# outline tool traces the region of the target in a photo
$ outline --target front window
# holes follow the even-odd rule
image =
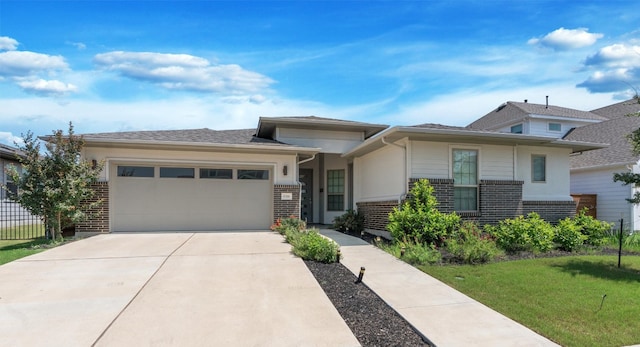
[[[454,183],[454,209],[457,211],[478,211],[478,151],[467,149],[454,149],[452,155],[452,168]]]
[[[542,155],[532,155],[532,182],[546,182],[546,156]]]
[[[327,211],[343,211],[344,209],[345,176],[345,170],[327,170]]]
[[[548,131],[555,132],[561,132],[561,129],[562,127],[560,123],[548,123]]]

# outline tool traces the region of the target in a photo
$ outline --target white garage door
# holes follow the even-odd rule
[[[267,229],[272,221],[272,188],[271,173],[269,168],[210,166],[179,166],[136,164],[116,164],[111,167],[112,186],[111,199],[112,231],[196,231],[258,229]]]

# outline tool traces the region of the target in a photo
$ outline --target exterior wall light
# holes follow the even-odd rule
[[[283,175],[286,176],[288,175],[288,167],[289,166],[285,165],[283,167]]]

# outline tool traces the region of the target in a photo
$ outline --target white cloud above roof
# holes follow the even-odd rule
[[[76,92],[78,88],[74,85],[69,83],[65,83],[57,80],[50,80],[39,79],[35,80],[27,80],[16,82],[20,87],[27,92],[43,96],[62,96],[67,94],[71,92]]]
[[[552,49],[558,51],[580,48],[593,45],[596,41],[604,36],[602,33],[588,33],[589,28],[566,29],[562,27],[547,34],[541,38],[532,38],[527,42],[530,44]]]
[[[584,81],[576,86],[585,88],[591,92],[601,93],[608,92],[614,92],[624,90],[630,87],[637,92],[640,87],[640,45],[626,44],[614,44],[602,48],[594,54],[586,58],[584,62],[584,69],[595,71]]]
[[[9,51],[17,49],[18,43],[18,41],[10,37],[4,36],[0,36],[0,50],[9,50]]]
[[[204,92],[211,92],[223,94],[239,94],[254,93],[268,88],[274,81],[262,74],[247,70],[236,64],[222,65],[212,65],[207,59],[185,54],[173,54],[146,52],[127,52],[117,51],[99,54],[94,57],[94,63],[99,67],[106,70],[118,72],[121,76],[156,84],[167,89],[171,89]]]
[[[67,69],[69,67],[62,56],[55,56],[27,51],[8,51],[0,53],[0,76],[5,76],[9,77],[18,76],[25,76],[44,71],[59,70]]]

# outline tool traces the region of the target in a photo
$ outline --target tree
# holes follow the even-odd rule
[[[73,125],[69,123],[68,135],[64,135],[62,130],[54,131],[52,135],[44,138],[46,151],[43,156],[41,152],[40,142],[30,131],[23,135],[25,145],[18,145],[19,149],[24,153],[24,157],[19,158],[22,168],[22,174],[14,167],[8,169],[7,173],[16,185],[19,193],[10,197],[31,213],[40,217],[45,225],[47,238],[56,239],[62,238],[62,228],[89,218],[89,211],[97,206],[101,201],[92,201],[95,193],[91,185],[96,182],[103,167],[102,163],[94,164],[81,159],[81,152],[84,145],[83,137],[74,135]]]
[[[613,182],[622,182],[623,185],[632,185],[636,188],[640,188],[640,174],[631,172],[626,172],[622,173],[614,173]],[[639,128],[634,130],[634,131],[627,135],[627,137],[631,144],[633,153],[636,155],[640,155],[640,128]],[[625,199],[629,202],[633,204],[640,204],[640,191],[636,191],[632,197]],[[640,99],[637,94],[633,99],[640,104]],[[629,116],[640,117],[640,112],[637,113],[633,114],[626,115]]]

